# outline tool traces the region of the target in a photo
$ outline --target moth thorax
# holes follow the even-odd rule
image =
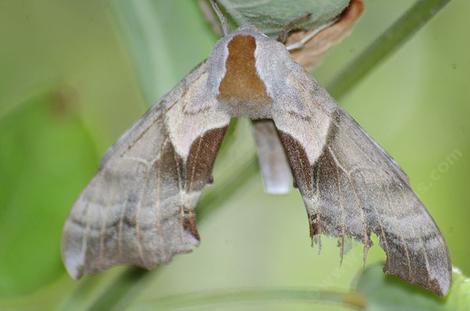
[[[237,35],[232,38],[228,44],[228,55],[225,64],[225,74],[219,86],[219,94],[218,99],[223,103],[229,105],[231,110],[239,111],[242,114],[255,110],[264,110],[262,106],[269,107],[272,102],[266,91],[266,85],[257,73],[255,52],[256,48],[256,40],[253,36],[247,35]]]

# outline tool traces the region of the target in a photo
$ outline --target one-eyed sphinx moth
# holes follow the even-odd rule
[[[280,140],[296,183],[305,203],[312,237],[324,234],[342,239],[350,237],[363,242],[366,252],[371,243],[371,233],[375,233],[387,255],[385,271],[444,296],[447,292],[451,281],[451,267],[446,244],[434,221],[411,189],[407,177],[388,154],[364,132],[361,128],[300,65],[292,61],[284,45],[266,36],[251,26],[244,26],[219,40],[208,59],[201,63],[172,90],[162,98],[108,150],[96,175],[81,194],[72,209],[64,228],[62,249],[64,261],[69,274],[74,278],[104,270],[114,265],[129,264],[151,269],[158,264],[170,261],[174,255],[191,251],[199,242],[194,209],[204,186],[210,182],[213,163],[231,117],[246,117],[256,120],[255,126],[266,127],[267,134]],[[275,193],[277,185],[285,186],[285,182],[277,175],[271,182]]]

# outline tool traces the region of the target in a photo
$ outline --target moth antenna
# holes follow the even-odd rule
[[[220,8],[216,0],[209,0],[213,9],[217,16],[221,24],[222,31],[224,36],[228,35],[229,33],[229,29],[227,21]]]

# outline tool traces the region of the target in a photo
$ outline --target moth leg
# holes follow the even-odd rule
[[[254,137],[256,142],[259,161],[263,178],[265,191],[271,194],[284,194],[289,192],[289,189],[292,184],[292,176],[285,152],[280,140],[273,121],[265,119],[267,120],[252,120]]]

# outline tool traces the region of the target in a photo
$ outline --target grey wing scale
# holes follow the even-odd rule
[[[107,153],[98,172],[79,197],[72,209],[63,231],[62,251],[66,267],[71,276],[78,278],[84,274],[94,273],[118,264],[132,264],[149,269],[160,263],[167,262],[176,254],[190,252],[199,242],[199,236],[196,229],[194,209],[202,189],[211,179],[211,172],[214,159],[223,137],[228,120],[216,115],[211,106],[215,99],[198,96],[207,78],[206,64],[204,63],[190,74],[174,89],[162,98],[161,102],[153,107],[130,129],[121,138]],[[199,129],[184,137],[184,131],[175,124],[172,114],[180,114],[181,122],[191,121],[199,125]],[[218,122],[210,121],[219,118]]]
[[[436,224],[409,185],[407,177],[389,155],[363,131],[357,123],[345,112],[337,106],[329,96],[315,81],[303,82],[314,84],[307,88],[296,88],[300,92],[304,90],[315,90],[311,93],[293,98],[306,98],[308,102],[296,103],[301,114],[296,112],[289,114],[275,114],[274,117],[296,181],[305,203],[308,214],[311,234],[312,238],[320,234],[339,237],[342,257],[345,238],[352,238],[364,242],[365,256],[371,244],[370,235],[375,232],[387,256],[385,272],[398,276],[410,282],[432,290],[439,295],[447,294],[451,280],[451,266],[446,244]],[[283,125],[288,123],[296,124],[297,129],[304,129],[308,126],[301,123],[316,124],[310,132],[296,130]],[[313,150],[308,148],[316,144],[306,143],[320,140],[321,145]],[[296,119],[295,123],[285,118]],[[297,81],[303,81],[301,76]]]

